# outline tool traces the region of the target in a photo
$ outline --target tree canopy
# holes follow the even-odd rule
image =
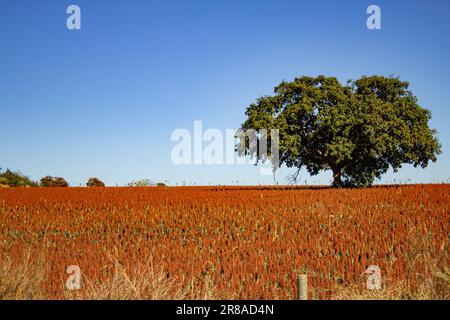
[[[44,187],[68,187],[69,185],[67,181],[64,178],[60,177],[44,176],[40,181],[41,186]]]
[[[8,168],[4,173],[0,167],[0,186],[2,185],[12,187],[37,187],[38,183],[34,181],[31,180],[31,179],[20,172],[16,171],[12,171]]]
[[[86,184],[87,187],[105,187],[105,183],[96,177],[92,177],[90,178],[89,178],[87,183]]]
[[[390,168],[396,171],[404,164],[426,167],[430,161],[435,161],[440,149],[436,130],[429,128],[428,122],[431,118],[431,112],[418,104],[416,96],[408,89],[409,83],[395,77],[373,76],[364,76],[357,80],[350,80],[343,86],[335,77],[327,77],[322,75],[317,77],[300,77],[291,82],[282,81],[274,90],[275,95],[260,97],[246,109],[247,120],[241,126],[242,131],[254,130],[260,132],[279,129],[278,145],[279,159],[277,166],[285,165],[289,167],[304,168],[313,176],[324,170],[331,170],[333,174],[333,186],[365,186],[370,185]],[[268,160],[257,153],[259,149],[240,143],[244,153],[256,158],[256,162]]]

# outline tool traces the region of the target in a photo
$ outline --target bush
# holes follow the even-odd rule
[[[42,178],[40,182],[42,187],[67,187],[69,186],[67,182],[64,178],[58,177],[46,176]]]
[[[8,180],[6,178],[0,177],[0,187],[9,187],[8,182]]]
[[[160,187],[166,187],[166,184],[164,183],[159,182],[158,184],[157,182],[157,186]]]
[[[151,180],[147,179],[140,179],[142,180],[133,181],[128,184],[129,187],[147,187],[154,186],[154,184]]]
[[[88,187],[105,187],[104,181],[103,183],[99,178],[93,177],[91,179],[90,177],[86,185]]]
[[[19,172],[18,171],[14,172],[8,169],[4,172],[2,172],[0,167],[0,185],[12,187],[37,187],[38,183],[34,181],[33,181],[28,177]]]

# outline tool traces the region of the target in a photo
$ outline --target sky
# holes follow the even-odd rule
[[[305,75],[336,76],[342,83],[366,75],[395,75],[408,82],[420,105],[432,110],[430,126],[437,129],[443,152],[435,163],[424,169],[406,166],[396,174],[389,172],[378,183],[428,183],[448,181],[450,176],[450,128],[449,121],[450,81],[450,1],[362,1],[289,1],[285,0],[205,1],[0,0],[0,167],[18,170],[36,180],[46,175],[61,176],[75,186],[86,183],[89,177],[96,176],[109,185],[125,185],[130,181],[145,178],[174,185],[245,184],[273,184],[273,176],[261,176],[259,168],[249,165],[175,165],[171,159],[171,151],[177,143],[170,140],[173,131],[181,127],[193,132],[194,121],[203,121],[203,129],[237,129],[244,120],[246,107],[260,96],[272,94],[275,86],[282,81]],[[66,8],[73,3],[81,8],[81,30],[68,30]],[[373,3],[381,8],[381,30],[368,30],[366,8]],[[330,171],[313,177],[302,171],[299,178],[300,184],[328,184],[332,180]],[[283,185],[291,170],[282,167],[274,180]]]

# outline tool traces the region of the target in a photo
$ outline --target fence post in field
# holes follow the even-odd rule
[[[297,283],[298,295],[297,293],[298,300],[307,300],[307,275],[299,275],[297,278]]]

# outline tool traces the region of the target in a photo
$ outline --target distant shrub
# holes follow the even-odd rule
[[[65,179],[60,177],[44,176],[40,181],[41,186],[44,187],[68,187],[69,185]]]
[[[9,187],[8,182],[8,180],[6,178],[0,177],[0,187]]]
[[[19,172],[18,171],[14,172],[8,169],[5,171],[3,173],[0,167],[0,185],[4,186],[15,187],[35,187],[39,186],[37,182],[33,181],[28,177]]]
[[[163,183],[160,182],[156,184],[158,187],[166,187],[166,185],[167,184]]]
[[[129,187],[147,187],[154,186],[154,184],[151,180],[147,179],[143,179],[139,180],[133,181],[128,184]]]
[[[100,179],[99,179],[95,177],[90,177],[86,185],[88,187],[105,187],[104,181],[103,183]]]

